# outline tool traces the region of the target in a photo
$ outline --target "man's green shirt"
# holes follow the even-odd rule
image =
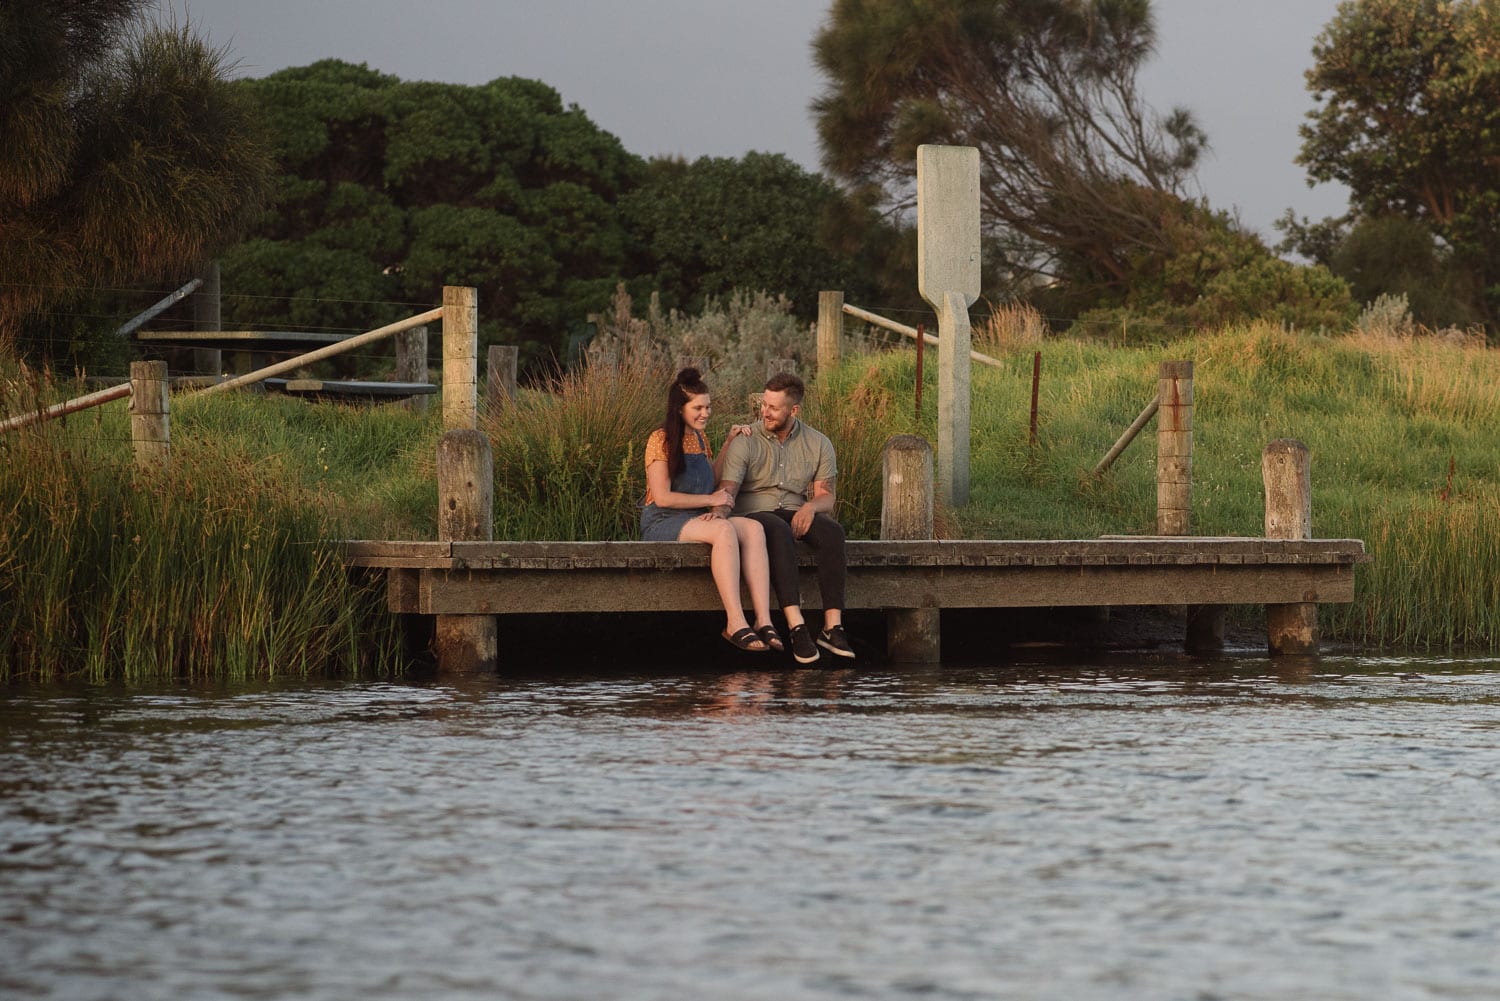
[[[741,485],[732,514],[740,515],[782,509],[797,510],[806,503],[810,483],[819,480],[832,481],[837,474],[834,448],[828,438],[799,420],[796,420],[784,443],[759,423],[751,434],[735,436],[725,447],[721,482]]]

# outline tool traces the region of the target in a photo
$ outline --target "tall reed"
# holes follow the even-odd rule
[[[492,441],[495,475],[495,531],[497,538],[547,540],[629,540],[638,536],[640,504],[644,494],[643,450],[648,435],[663,420],[667,386],[675,374],[665,362],[630,354],[617,366],[585,365],[557,375],[545,389],[524,389],[513,402],[480,422]]]
[[[379,673],[399,667],[401,650],[378,583],[348,575],[334,541],[343,538],[432,538],[435,532],[434,448],[441,431],[436,415],[421,417],[396,408],[354,408],[248,394],[172,400],[172,462],[153,473],[135,468],[125,403],[116,402],[72,417],[0,436],[0,637],[0,679],[83,677],[95,680],[194,677],[228,678],[314,672]],[[17,412],[80,394],[85,388],[0,355],[0,411]]]
[[[173,678],[236,678],[317,672],[383,671],[396,662],[396,637],[378,587],[350,579],[330,541],[342,534],[321,498],[269,461],[251,461],[233,449],[178,434],[169,466],[149,471],[135,467],[123,414],[116,409],[0,437],[0,620],[0,680],[82,677],[95,681]]]

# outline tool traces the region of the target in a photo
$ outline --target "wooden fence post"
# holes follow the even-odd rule
[[[443,345],[442,400],[443,426],[445,430],[472,429],[477,426],[477,368],[478,342],[477,289],[469,287],[444,286],[442,329]]]
[[[221,313],[221,285],[219,261],[213,261],[201,272],[202,284],[191,296],[193,319],[194,331],[213,332],[222,330]],[[217,348],[192,348],[194,374],[223,375],[222,351]]]
[[[490,541],[493,536],[493,464],[490,444],[485,434],[473,429],[453,429],[442,435],[437,450],[437,468],[439,499],[438,532],[440,541]],[[497,663],[497,623],[494,614],[435,616],[434,645],[439,671],[446,674],[463,674],[495,670]],[[449,575],[466,574],[470,571],[454,570]]]
[[[131,393],[130,397],[131,431],[137,465],[143,469],[158,469],[164,467],[170,460],[170,432],[169,411],[170,389],[166,363],[162,361],[135,361],[130,364]]]
[[[427,383],[429,378],[428,359],[428,330],[424,325],[400,332],[395,336],[396,366],[395,381],[413,383]],[[428,408],[428,396],[418,395],[403,401],[406,408],[418,413],[425,413]]]
[[[1265,495],[1265,534],[1267,538],[1286,539],[1304,539],[1312,537],[1310,453],[1306,445],[1297,440],[1281,439],[1270,443],[1263,451],[1262,466]],[[1317,654],[1320,639],[1315,602],[1266,605],[1268,649],[1272,655]]]
[[[1185,536],[1190,535],[1193,428],[1193,361],[1161,362],[1159,377],[1157,421],[1157,504],[1156,535]]]
[[[518,345],[490,345],[487,355],[486,402],[487,411],[492,415],[500,413],[507,404],[515,400],[518,362]]]
[[[819,291],[816,345],[817,355],[816,359],[817,373],[821,376],[837,367],[841,358],[841,341],[843,318],[844,295],[842,291]]]
[[[932,539],[934,530],[933,459],[931,446],[924,437],[898,434],[888,441],[882,452],[883,486],[880,538],[884,540],[909,540]],[[887,652],[891,659],[906,662],[935,663],[941,659],[940,609],[935,607],[887,610]]]

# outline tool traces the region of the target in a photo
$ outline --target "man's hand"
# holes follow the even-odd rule
[[[790,521],[795,538],[801,538],[806,535],[810,528],[816,513],[810,504],[806,504],[795,511]]]
[[[725,518],[729,516],[735,504],[740,485],[740,483],[720,480],[718,493],[724,495],[721,503]]]

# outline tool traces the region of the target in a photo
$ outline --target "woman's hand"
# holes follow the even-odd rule
[[[706,501],[705,506],[717,508],[720,507],[732,507],[733,501],[732,495],[725,489],[722,488],[706,496]]]
[[[727,433],[725,439],[726,444],[736,436],[741,435],[749,436],[753,430],[753,425],[745,424],[732,424]]]

